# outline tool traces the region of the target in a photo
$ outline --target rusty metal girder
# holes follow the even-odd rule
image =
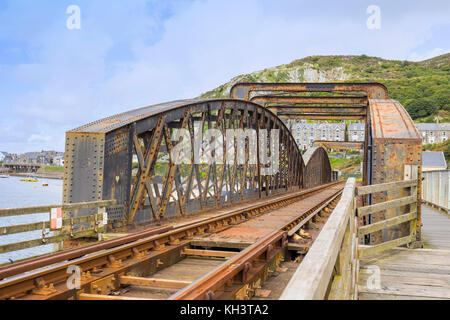
[[[420,135],[411,118],[407,112],[399,102],[389,99],[374,99],[369,101],[370,115],[370,137],[368,137],[372,152],[370,154],[368,168],[368,184],[378,184],[388,182],[400,181],[405,179],[405,165],[418,166],[419,186],[419,191],[421,187],[421,171],[422,141]],[[394,239],[409,234],[409,224],[403,224],[370,235],[370,244],[376,244]],[[379,203],[400,197],[408,196],[407,191],[401,190],[374,194],[371,199],[373,204]],[[371,216],[372,223],[407,213],[410,208],[399,208],[389,209]],[[418,205],[417,239],[420,240],[420,199]]]
[[[321,114],[331,114],[350,113],[348,114],[354,113],[360,115],[365,115],[367,107],[358,105],[354,106],[316,106],[318,105],[310,106],[285,106],[277,105],[275,106],[268,106],[267,108],[272,111],[276,113],[283,112],[295,113],[304,114],[310,113]]]
[[[109,220],[116,228],[127,223],[141,222],[180,215],[270,195],[302,187],[304,164],[301,155],[289,130],[279,118],[269,110],[255,103],[229,99],[204,99],[175,101],[130,111],[100,120],[67,132],[66,137],[66,160],[64,183],[64,199],[66,203],[107,199],[116,199],[118,204],[107,209]],[[192,161],[176,165],[174,157],[183,153],[175,146],[184,139],[179,135],[180,129],[185,129],[193,148],[195,139],[206,140],[207,129],[216,129],[225,136],[229,129],[254,130],[256,134],[257,163],[250,163],[250,147],[248,136],[241,146],[236,138],[230,150],[224,142],[222,163],[211,163],[195,162],[197,156],[192,147],[189,155],[184,155]],[[267,157],[279,152],[279,171],[271,176],[263,175],[261,171],[265,166],[260,158],[263,128],[269,135],[274,130],[279,130],[278,150],[273,150],[268,136],[264,153]],[[236,163],[237,152],[243,152],[245,159],[244,163]],[[214,150],[215,140],[210,138],[210,145],[205,151]],[[226,155],[234,154],[235,162],[228,163]],[[136,168],[132,168],[133,158],[137,159]],[[212,151],[213,158],[216,151]]]
[[[366,120],[366,114],[340,114],[319,114],[315,113],[313,114],[309,113],[305,114],[306,113],[282,112],[277,112],[277,116],[279,117],[292,118],[292,117],[300,119],[315,120],[359,120],[361,121]]]
[[[324,148],[320,147],[314,147],[307,150],[303,156],[305,163],[305,171],[303,176],[304,178],[303,184],[305,188],[309,188],[332,182],[331,181],[331,167],[327,152]]]
[[[354,96],[286,96],[260,95],[260,96],[251,97],[250,101],[263,105],[267,107],[270,105],[275,104],[290,105],[294,104],[305,105],[316,105],[321,104],[334,105],[349,104],[353,105],[357,104],[357,105],[361,104],[367,106],[368,101],[366,96],[362,96],[358,95]]]
[[[230,95],[231,98],[236,98],[248,100],[251,98],[250,94],[255,91],[260,92],[266,91],[277,92],[365,92],[369,99],[388,99],[388,92],[385,86],[379,83],[372,83],[237,83],[231,88]]]
[[[364,144],[363,142],[353,141],[331,141],[317,140],[313,142],[313,146],[316,147],[322,147],[326,149],[343,150],[363,150],[364,148]]]

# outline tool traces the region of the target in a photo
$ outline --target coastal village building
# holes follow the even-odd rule
[[[422,154],[422,171],[424,172],[428,171],[445,170],[447,169],[447,165],[445,157],[443,152],[438,152],[424,151]]]
[[[450,123],[417,123],[415,124],[422,138],[423,144],[431,144],[440,143],[446,141],[450,135]]]
[[[52,162],[53,165],[58,166],[64,166],[64,157],[63,155],[60,155],[53,157]]]
[[[364,141],[365,135],[365,123],[360,123],[354,122],[356,123],[350,123],[348,127],[348,141],[354,141],[359,142]]]
[[[64,153],[55,151],[42,151],[40,152],[30,152],[18,155],[19,154],[8,154],[4,157],[3,162],[6,163],[30,164],[51,165],[64,166]]]
[[[1,151],[0,152],[0,162],[3,162],[5,158],[8,154],[8,153]]]
[[[310,123],[303,121],[301,122],[293,122],[288,125],[291,129],[292,134],[297,144],[300,149],[305,150],[312,147],[313,142],[317,140],[336,141],[346,141],[346,126],[344,122],[332,123],[328,122]]]

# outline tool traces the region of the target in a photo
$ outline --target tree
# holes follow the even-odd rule
[[[413,99],[406,104],[406,108],[409,113],[413,119],[415,119],[425,117],[434,114],[438,111],[438,107],[434,101],[432,99],[428,98],[416,98],[418,99]]]

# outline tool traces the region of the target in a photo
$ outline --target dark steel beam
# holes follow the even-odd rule
[[[323,96],[281,96],[263,95],[265,96],[257,95],[259,96],[252,97],[250,101],[266,106],[270,104],[281,104],[285,105],[296,104],[300,104],[304,105],[311,104],[331,104],[335,105],[346,104],[362,104],[367,106],[367,97],[361,96],[335,96],[331,97]]]
[[[237,83],[231,88],[230,95],[231,98],[236,98],[249,100],[251,92],[257,91],[282,92],[365,92],[369,99],[388,99],[388,92],[386,87],[379,83],[373,83]]]
[[[364,148],[364,144],[363,142],[351,141],[327,141],[317,140],[313,142],[313,146],[318,147],[322,147],[326,149],[343,150],[363,150]]]

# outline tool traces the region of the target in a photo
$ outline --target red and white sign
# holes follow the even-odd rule
[[[61,229],[62,227],[62,208],[53,208],[51,209],[50,218],[50,230],[54,230]]]
[[[101,222],[100,223],[100,227],[106,226],[108,222],[108,213],[106,212],[106,208],[102,207],[104,208],[99,208],[98,210],[98,214],[102,214],[103,218]]]

